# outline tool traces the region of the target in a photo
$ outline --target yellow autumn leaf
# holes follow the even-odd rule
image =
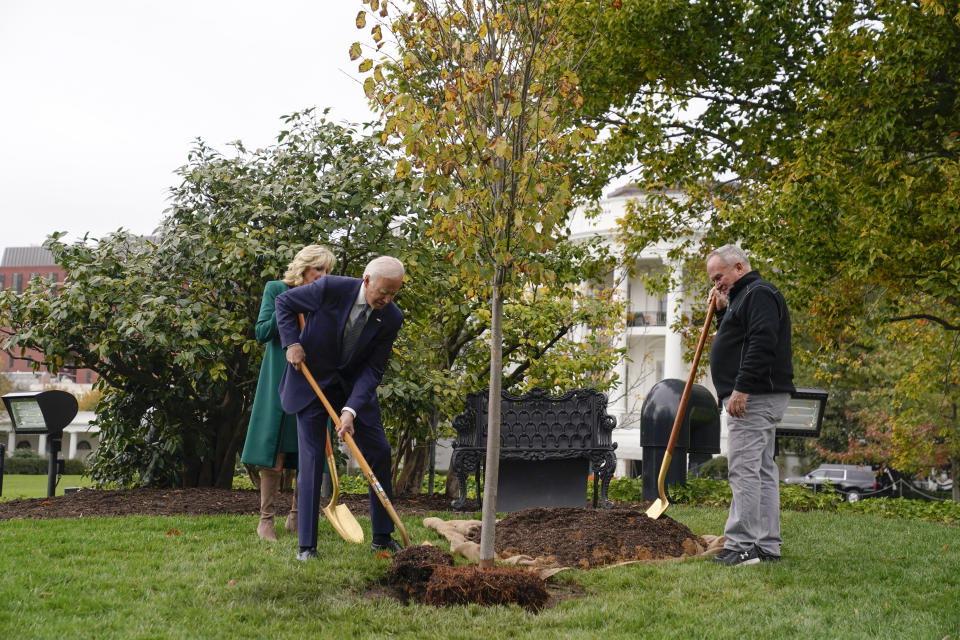
[[[359,28],[364,28],[366,24],[366,15],[365,11],[361,11],[357,14],[356,21],[356,26],[359,30]]]
[[[362,52],[361,45],[359,42],[354,42],[351,46],[349,51],[350,59],[355,60],[361,56]]]

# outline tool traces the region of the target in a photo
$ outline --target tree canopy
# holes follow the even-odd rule
[[[616,51],[608,68],[582,76],[588,121],[605,125],[610,136],[606,151],[609,161],[635,167],[636,182],[655,194],[665,187],[681,187],[690,198],[679,202],[654,198],[649,207],[635,206],[625,218],[622,230],[626,246],[638,249],[663,238],[677,243],[677,252],[696,259],[690,271],[700,273],[702,252],[728,241],[739,241],[783,288],[804,332],[809,330],[822,359],[869,342],[892,321],[906,335],[918,335],[908,321],[927,320],[952,333],[960,329],[960,236],[953,230],[960,213],[957,178],[960,165],[960,7],[935,0],[867,2],[784,0],[757,3],[725,0],[625,2],[618,16],[603,24],[604,52]],[[929,342],[924,353],[950,369],[958,366],[953,339]],[[946,412],[948,441],[960,441],[955,409]],[[956,388],[941,385],[941,399],[955,408]],[[906,378],[894,379],[904,394],[919,389]],[[897,422],[908,417],[902,405],[889,407]],[[909,421],[919,426],[925,421],[914,415]],[[917,395],[915,405],[931,405]]]

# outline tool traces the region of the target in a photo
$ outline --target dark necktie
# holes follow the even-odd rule
[[[347,326],[344,331],[340,356],[340,363],[343,364],[349,360],[366,323],[368,306],[365,302],[360,311],[353,317],[348,322]]]

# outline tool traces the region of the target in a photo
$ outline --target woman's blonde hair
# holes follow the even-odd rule
[[[293,287],[302,285],[304,280],[304,272],[311,267],[330,273],[333,269],[336,261],[335,256],[326,248],[320,245],[308,245],[299,251],[287,268],[282,280],[287,285]]]

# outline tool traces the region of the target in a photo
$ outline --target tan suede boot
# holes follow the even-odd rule
[[[293,487],[293,498],[291,507],[286,519],[285,527],[287,531],[296,532],[298,528],[298,495],[296,478],[294,478]]]
[[[262,467],[260,474],[260,494],[261,498],[260,513],[260,519],[257,529],[258,536],[262,539],[270,541],[277,541],[274,526],[274,518],[276,511],[276,501],[280,485],[282,470]]]

